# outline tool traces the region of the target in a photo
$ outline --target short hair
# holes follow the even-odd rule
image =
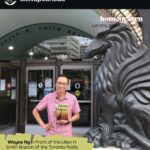
[[[61,77],[65,77],[67,79],[68,85],[69,83],[69,79],[66,75],[62,74],[58,75],[58,77],[56,78],[56,82],[58,78]]]

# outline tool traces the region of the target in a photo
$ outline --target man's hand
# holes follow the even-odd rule
[[[62,125],[64,125],[68,123],[68,120],[57,120],[57,122],[55,123]]]
[[[52,124],[48,123],[47,124],[43,124],[42,127],[44,129],[47,131],[52,129],[53,128]]]

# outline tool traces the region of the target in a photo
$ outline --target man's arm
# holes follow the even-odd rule
[[[51,130],[52,126],[51,124],[47,123],[48,124],[44,123],[44,122],[41,117],[37,108],[35,107],[32,112],[32,113],[34,117],[41,127],[45,129],[46,130]]]

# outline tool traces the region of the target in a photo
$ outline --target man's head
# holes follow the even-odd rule
[[[62,93],[67,91],[67,88],[69,83],[69,79],[64,75],[59,75],[56,81],[56,91]]]

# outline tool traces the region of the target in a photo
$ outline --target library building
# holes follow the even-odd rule
[[[101,88],[100,92],[107,94],[112,92],[111,83],[112,72],[106,69],[101,65],[105,62],[107,67],[113,70],[113,65],[106,63],[113,60],[104,59],[111,50],[107,44],[112,42],[105,42],[98,39],[103,33],[107,34],[110,30],[112,25],[116,22],[120,22],[120,24],[126,24],[131,30],[135,36],[139,45],[143,43],[149,47],[150,40],[149,36],[150,30],[150,22],[149,18],[150,10],[138,9],[72,9],[28,9],[30,10],[20,9],[1,9],[0,12],[0,90],[0,133],[8,134],[23,133],[29,133],[35,135],[44,135],[45,133],[44,129],[38,124],[34,117],[32,112],[35,107],[42,99],[46,95],[56,90],[56,86],[55,86],[57,78],[60,74],[67,76],[69,80],[67,91],[72,94],[77,98],[81,110],[80,113],[80,119],[72,123],[73,129],[73,136],[84,136],[92,128],[96,128],[99,122],[99,118],[102,110],[101,107],[103,105],[99,99],[102,97],[95,93],[98,88]],[[41,119],[46,123],[48,122],[48,118],[47,109],[40,112]],[[111,36],[115,33],[115,28],[110,35],[106,37],[106,40],[111,40]],[[97,72],[103,71],[103,77],[101,73],[98,77]],[[98,80],[102,79],[100,84],[96,85]],[[89,55],[90,49],[94,50]],[[103,44],[103,50],[99,46]],[[111,80],[109,85],[107,78]],[[98,69],[102,66],[103,69]],[[117,47],[117,42],[115,46]],[[118,82],[116,82],[117,87]]]

